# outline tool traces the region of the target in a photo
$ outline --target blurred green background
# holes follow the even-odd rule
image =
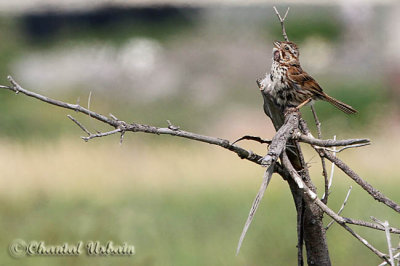
[[[65,116],[70,113],[94,132],[111,129],[79,114],[57,108],[3,89],[0,93],[0,166],[2,170],[0,201],[0,260],[3,265],[296,265],[296,216],[290,192],[285,182],[276,175],[272,181],[238,256],[234,254],[238,239],[261,180],[263,169],[217,147],[166,136],[127,134],[121,146],[117,135],[84,143],[79,137],[84,133]],[[122,120],[166,127],[168,120],[186,130],[234,140],[246,134],[271,138],[275,131],[262,109],[262,99],[254,81],[270,70],[272,40],[282,39],[279,24],[270,4],[233,5],[228,1],[223,4],[152,5],[152,1],[128,4],[89,1],[87,5],[50,3],[41,5],[0,3],[0,84],[8,86],[7,75],[11,74],[24,88],[58,99],[87,106],[91,92],[90,109],[107,115],[111,113]],[[343,152],[339,156],[365,179],[396,202],[400,202],[400,180],[397,168],[399,144],[397,140],[400,124],[399,100],[400,96],[400,32],[392,29],[400,24],[400,3],[378,4],[369,1],[358,4],[292,5],[286,25],[289,38],[299,44],[303,68],[317,80],[327,93],[359,109],[358,115],[348,116],[326,103],[316,103],[325,138],[365,137],[372,139],[372,146]],[[16,238],[27,240],[44,240],[48,245],[93,241],[127,242],[135,246],[137,254],[131,257],[29,257],[15,260],[8,255],[8,245]],[[328,206],[335,210],[339,209],[350,185],[354,188],[344,212],[345,216],[368,220],[371,215],[400,227],[400,217],[374,201],[337,169]],[[376,265],[380,260],[335,224],[327,233],[331,258],[334,265]],[[306,158],[320,196],[323,187],[319,156],[305,146]],[[387,252],[385,234],[361,228],[354,229],[382,251]],[[266,153],[266,147],[243,141],[243,146],[260,154]],[[310,127],[315,128],[308,106],[301,110]],[[394,235],[392,244],[397,245],[399,238]]]

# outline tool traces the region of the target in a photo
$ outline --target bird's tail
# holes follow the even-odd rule
[[[357,113],[357,110],[356,110],[352,107],[351,106],[344,103],[326,94],[325,94],[323,98],[326,101],[330,103],[335,106],[335,107],[348,114],[352,114]]]

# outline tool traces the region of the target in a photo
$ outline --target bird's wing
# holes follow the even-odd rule
[[[300,88],[304,90],[308,90],[314,92],[315,94],[323,96],[324,94],[322,89],[319,85],[309,74],[304,71],[303,71],[301,67],[296,65],[292,65],[292,66],[288,68],[287,75],[289,80],[295,84]]]

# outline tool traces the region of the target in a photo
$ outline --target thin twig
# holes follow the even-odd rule
[[[335,165],[332,161],[331,166],[331,171],[329,180],[328,191],[331,188],[333,180]],[[333,147],[333,151],[332,152],[335,157],[336,155],[336,147]],[[336,135],[334,135],[334,140],[336,140]]]
[[[340,215],[344,208],[348,200],[350,194],[352,190],[352,186],[350,186],[344,201],[341,207],[338,212],[338,215]]]
[[[271,179],[272,175],[274,171],[274,164],[273,162],[266,170],[264,174],[263,181],[251,207],[249,214],[243,229],[240,237],[239,240],[236,252],[237,256],[239,252],[243,241],[247,232],[256,212],[265,192]]]
[[[91,102],[92,91],[90,91],[88,98],[88,105],[87,109],[90,110],[90,106]]]
[[[307,135],[303,134],[300,132],[295,132],[292,137],[295,139],[297,139],[301,142],[307,143],[313,145],[321,147],[329,147],[342,146],[346,146],[355,144],[359,144],[370,143],[370,139],[357,139],[337,140],[331,139],[323,140],[312,137],[312,135],[311,134]]]
[[[334,174],[335,164],[333,163],[331,163],[331,170],[329,179],[328,184],[328,192],[328,196],[330,192],[329,192],[333,182],[333,178]],[[333,147],[332,151],[335,156],[336,152],[336,147],[337,146]],[[333,139],[336,141],[336,136],[335,134]],[[321,197],[324,198],[325,196],[325,192],[324,195]]]
[[[396,254],[393,256],[394,259],[399,260],[400,256],[400,252]],[[384,261],[386,262],[384,262],[380,264],[379,265],[379,266],[383,266],[388,264],[388,262]],[[399,263],[398,264],[399,266]]]
[[[344,208],[347,202],[352,189],[352,186],[350,186],[350,187],[345,198],[343,203],[337,214],[340,215]],[[334,220],[332,220],[332,221],[328,223],[328,225],[324,228],[327,230],[328,230],[330,226],[334,223]]]
[[[320,156],[322,168],[322,174],[324,178],[324,193],[321,200],[326,204],[327,204],[329,195],[329,184],[328,175],[327,173],[325,159],[321,156]]]
[[[318,138],[318,139],[322,139],[321,124],[318,118],[316,111],[313,104],[312,106],[311,104],[311,108],[312,112],[315,122],[317,130]]]
[[[67,115],[68,119],[69,118],[75,123],[86,133],[90,136],[91,134],[82,124],[70,115]]]
[[[385,231],[385,228],[382,226],[378,224],[364,221],[362,220],[358,220],[346,217],[343,217],[343,218],[347,224],[350,224],[365,227],[377,230],[384,231]],[[399,228],[389,227],[390,234],[391,233],[396,234],[400,234],[400,230]]]
[[[388,221],[385,221],[383,222],[372,216],[371,215],[371,219],[379,224],[385,228],[385,233],[388,247],[389,255],[389,261],[391,266],[394,266],[394,259],[392,247],[391,240],[389,225]]]
[[[114,121],[110,119],[103,115],[96,113],[85,108],[77,104],[72,104],[56,100],[25,89],[20,86],[11,76],[8,76],[8,79],[12,85],[13,86],[5,86],[2,88],[7,89],[8,89],[15,92],[15,93],[19,93],[20,92],[26,95],[40,100],[44,102],[64,108],[72,110],[83,113],[92,117],[100,121],[108,124],[115,127],[119,127],[117,121]]]
[[[329,186],[328,175],[327,173],[325,160],[322,154],[318,153],[320,157],[322,168],[322,174],[324,178],[324,193],[322,199],[321,199],[324,204],[327,204],[329,196]],[[318,138],[318,139],[322,139],[321,124],[318,118],[314,105],[311,105],[311,108],[312,112],[315,122],[317,130]]]
[[[361,144],[358,144],[350,145],[343,147],[338,150],[337,151],[335,146],[334,149],[324,148],[327,150],[331,152],[337,153],[341,153],[340,152],[349,148],[356,148],[366,146],[372,144],[370,143],[365,143]]]
[[[107,136],[112,135],[116,133],[121,132],[122,130],[121,128],[117,128],[117,129],[111,131],[105,132],[102,133],[102,132],[94,134],[91,134],[87,137],[81,137],[83,140],[87,142],[88,141],[94,138],[104,137]]]
[[[109,113],[109,116],[116,121],[120,121],[119,120],[116,116],[111,113]]]
[[[290,7],[288,7],[283,18],[282,18],[280,14],[275,6],[273,6],[273,8],[275,11],[276,15],[277,15],[281,25],[282,29],[282,34],[285,40],[285,41],[289,41],[289,40],[286,33],[284,22],[287,16],[290,9]]]

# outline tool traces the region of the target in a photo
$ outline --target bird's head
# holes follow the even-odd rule
[[[277,61],[278,62],[285,62],[293,60],[298,60],[299,58],[299,50],[296,44],[292,42],[286,41],[280,42],[282,41],[274,41],[273,56],[273,60]]]

